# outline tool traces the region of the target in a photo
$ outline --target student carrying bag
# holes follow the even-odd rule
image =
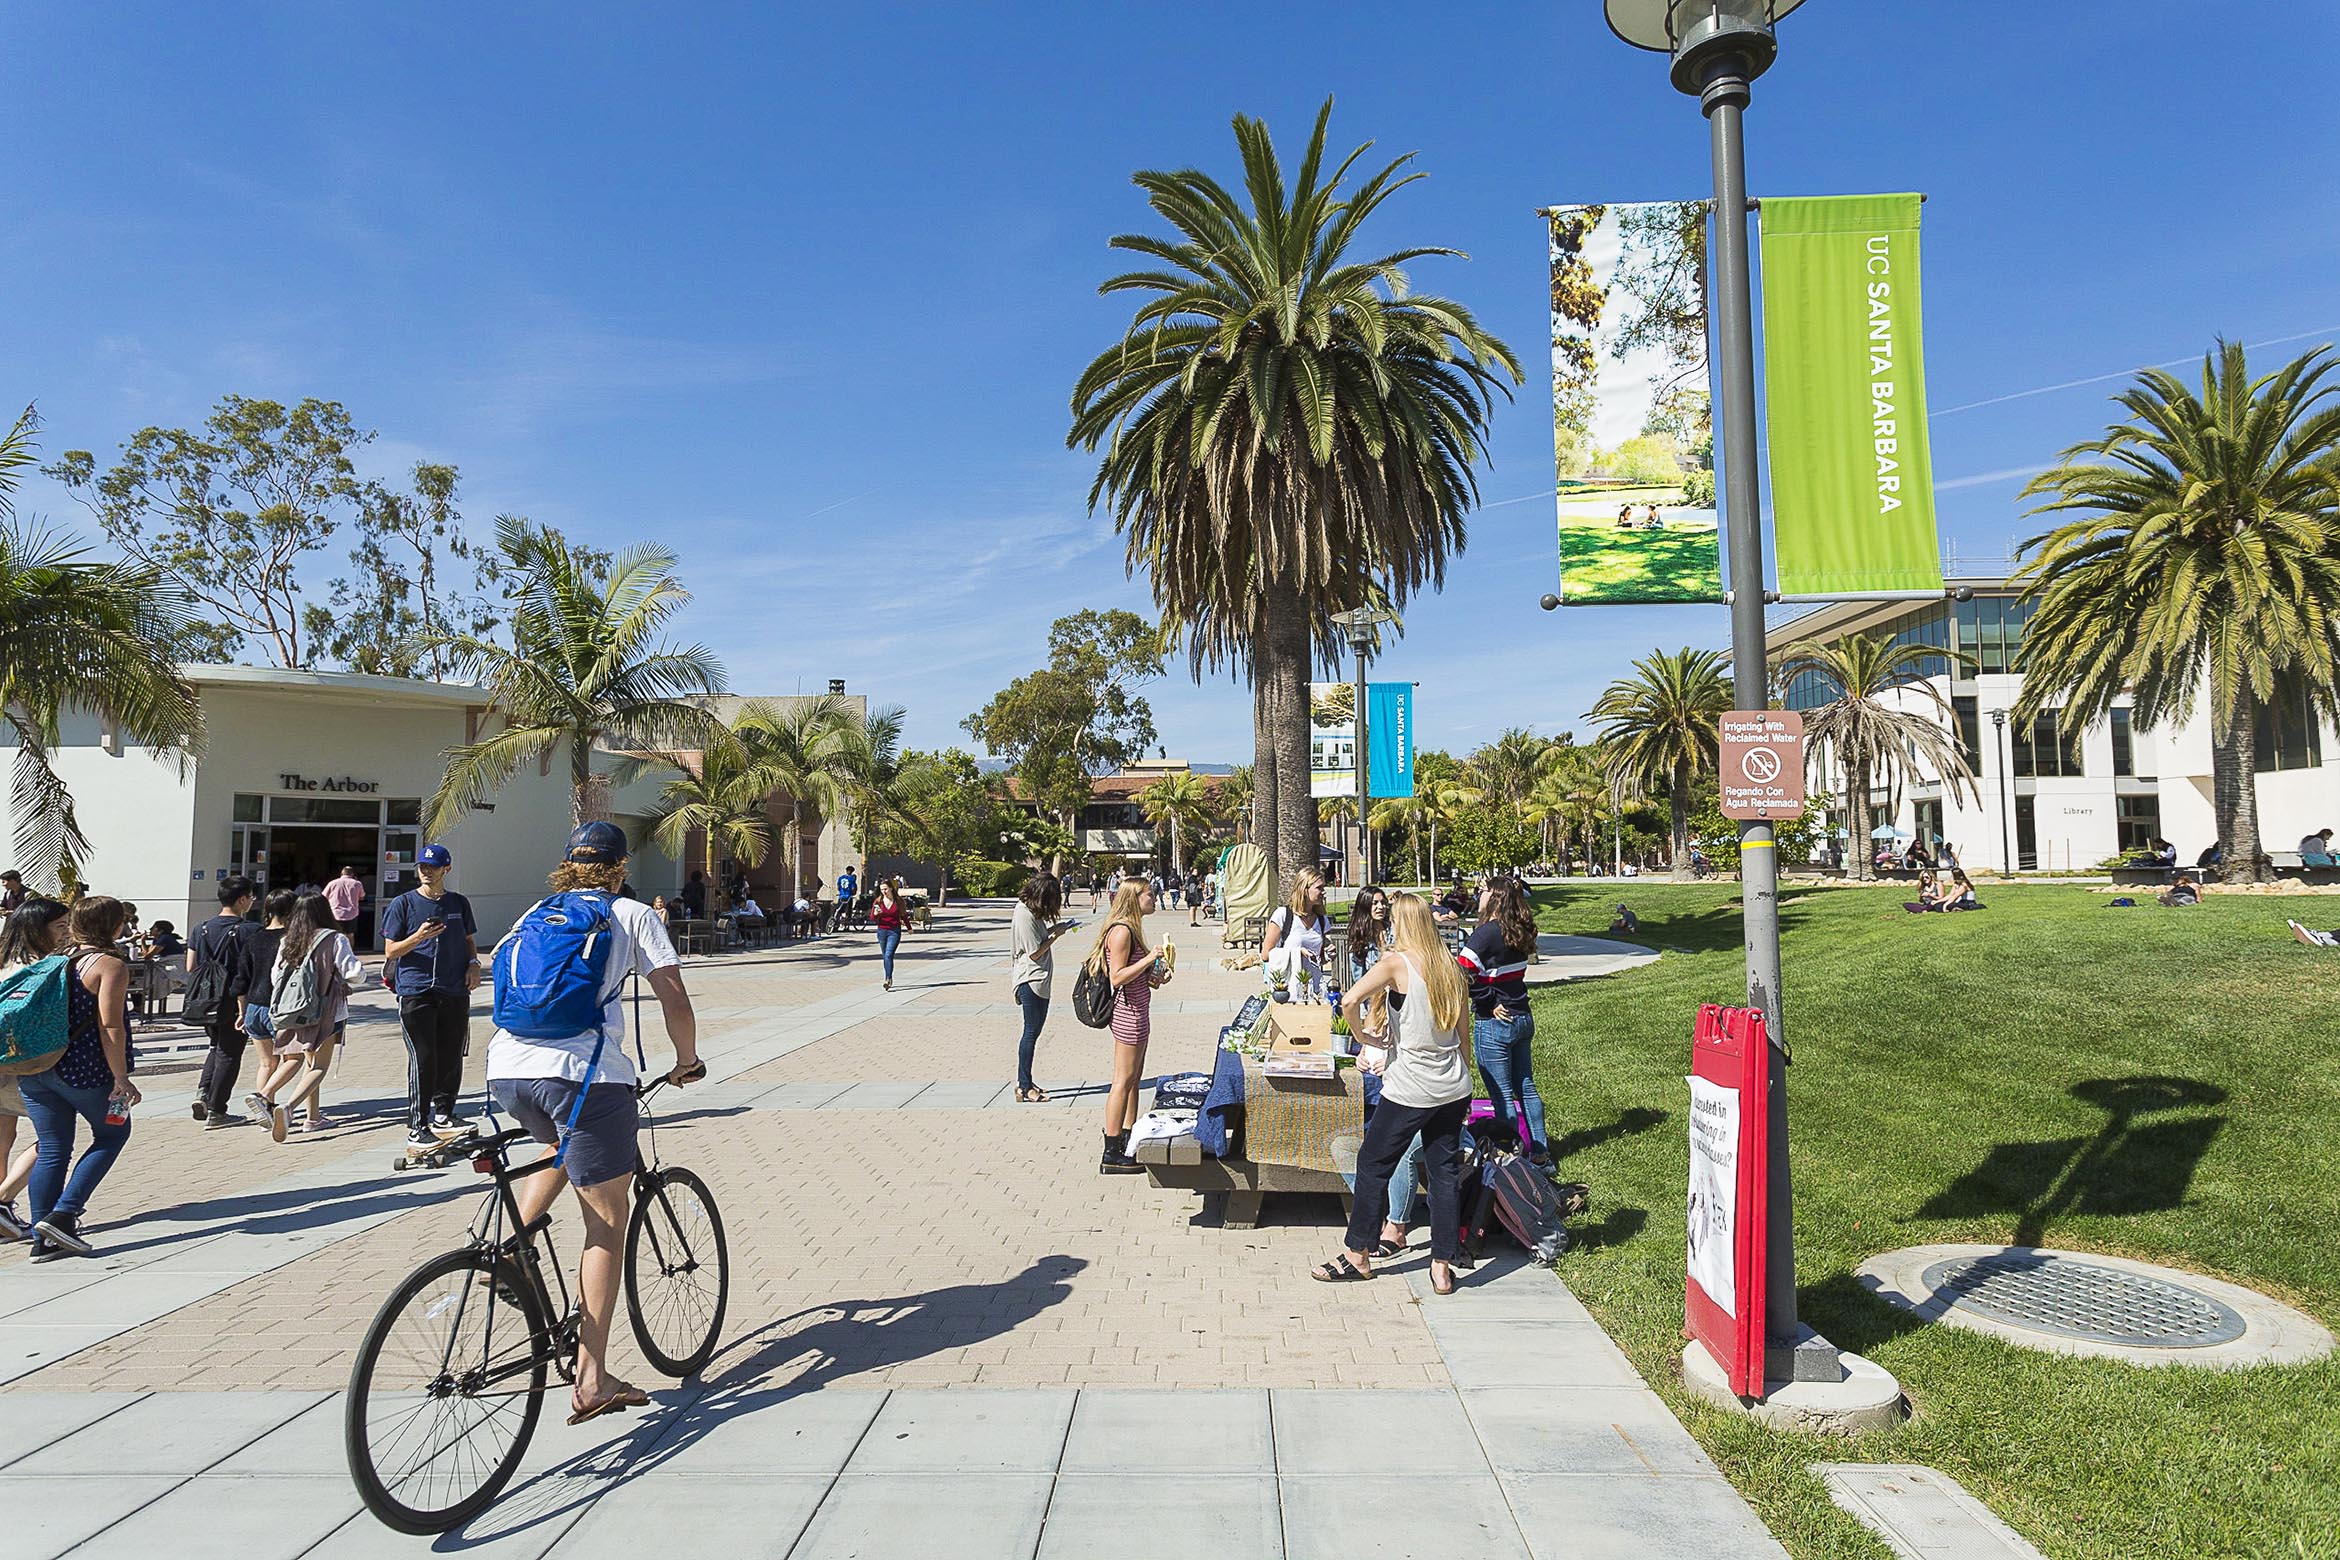
[[[54,954],[0,976],[0,1076],[20,1076],[47,1071],[56,1064],[71,1041],[69,985],[73,961],[67,954]]]

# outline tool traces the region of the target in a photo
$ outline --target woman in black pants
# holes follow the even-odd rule
[[[1372,1253],[1388,1211],[1390,1175],[1419,1132],[1429,1193],[1432,1288],[1440,1296],[1454,1293],[1454,1266],[1462,1260],[1459,1196],[1460,1136],[1472,1091],[1463,1060],[1462,1025],[1470,1012],[1467,988],[1458,965],[1445,952],[1426,903],[1413,894],[1392,895],[1392,942],[1388,952],[1343,998],[1343,1012],[1352,1029],[1361,1034],[1369,999],[1386,992],[1389,1018],[1383,1031],[1366,1038],[1359,1065],[1382,1076],[1382,1097],[1370,1120],[1357,1158],[1357,1181],[1344,1252],[1311,1270],[1319,1281],[1342,1282],[1372,1278]]]
[[[1023,1019],[1018,1055],[1017,1098],[1020,1102],[1041,1103],[1049,1098],[1035,1082],[1032,1072],[1036,1043],[1046,1019],[1052,993],[1052,949],[1054,941],[1074,924],[1061,918],[1062,887],[1058,878],[1042,872],[1025,881],[1011,923],[1012,988]]]

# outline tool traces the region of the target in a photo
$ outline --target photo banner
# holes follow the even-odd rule
[[[1786,598],[1942,590],[1925,398],[1919,243],[1920,195],[1763,198],[1759,207],[1769,482],[1778,589]]]
[[[1318,799],[1354,798],[1356,790],[1355,687],[1354,683],[1311,683],[1311,796]],[[1368,683],[1369,799],[1413,796],[1412,683]]]
[[[1553,207],[1547,211],[1561,601],[1569,605],[1722,601],[1720,542],[1716,511],[1707,333],[1706,261],[1711,201]]]

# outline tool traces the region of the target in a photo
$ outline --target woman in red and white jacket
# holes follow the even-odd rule
[[[884,990],[892,990],[895,958],[906,923],[906,909],[899,896],[898,879],[880,879],[868,918],[875,929],[884,972]]]
[[[1526,969],[1538,946],[1536,922],[1519,879],[1498,875],[1487,882],[1479,898],[1479,921],[1457,958],[1469,980],[1473,1016],[1473,1050],[1497,1118],[1491,1130],[1505,1142],[1518,1133],[1523,1120],[1531,1163],[1548,1171],[1552,1160],[1545,1115],[1533,1068],[1534,1019],[1526,998]]]

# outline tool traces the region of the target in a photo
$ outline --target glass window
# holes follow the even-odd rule
[[[269,800],[270,822],[282,823],[379,824],[381,816],[381,805],[378,801],[322,797],[280,797]]]
[[[2124,853],[2152,851],[2154,841],[2160,837],[2160,816],[2158,798],[2154,796],[2123,795],[2117,799],[2117,827],[2119,848]]]
[[[420,823],[421,804],[419,800],[394,800],[387,802],[387,823],[394,825],[416,825]]]
[[[2077,734],[2059,730],[2058,711],[2042,711],[2028,731],[2017,728],[2011,729],[2012,773],[2019,777],[2078,777],[2084,775]]]
[[[1953,695],[1952,702],[1959,744],[1970,770],[1979,775],[1982,771],[1980,748],[1978,699],[1971,695]]]
[[[2262,772],[2320,766],[2320,739],[2314,714],[2302,690],[2271,703],[2263,703],[2258,710],[2255,738],[2257,768]]]
[[[232,821],[242,823],[254,823],[262,821],[263,798],[257,795],[237,794],[233,800]]]
[[[2031,795],[2018,795],[2015,799],[2017,870],[2037,870],[2038,857],[2034,799]]]
[[[2110,714],[2113,766],[2115,776],[2131,776],[2135,774],[2130,710],[2116,707]]]

